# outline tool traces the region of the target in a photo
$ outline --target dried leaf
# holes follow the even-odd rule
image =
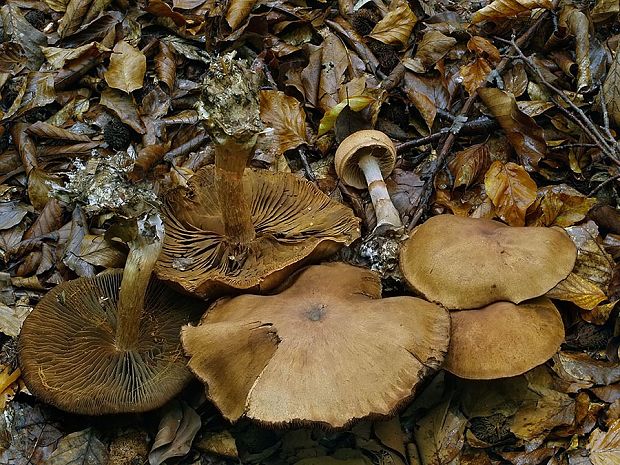
[[[464,444],[464,431],[467,424],[467,420],[460,411],[450,407],[450,401],[448,400],[436,406],[418,422],[414,435],[417,446],[424,465],[442,465],[447,464],[457,457]]]
[[[581,308],[588,310],[594,309],[600,303],[607,299],[606,295],[597,285],[572,272],[569,276],[556,285],[553,289],[547,292],[546,296],[550,298],[568,301],[572,302]]]
[[[46,138],[60,140],[66,140],[80,142],[91,142],[90,137],[82,134],[78,134],[55,126],[42,121],[38,121],[30,126],[25,130],[31,135]]]
[[[264,90],[260,92],[260,116],[263,121],[273,129],[273,137],[274,141],[277,145],[279,154],[286,152],[308,142],[306,138],[306,116],[299,101],[292,97],[287,96],[282,92],[274,90]]]
[[[26,215],[32,209],[25,204],[15,201],[11,201],[7,202],[0,202],[0,230],[4,230],[9,229],[19,224]]]
[[[471,63],[460,68],[460,74],[463,79],[463,85],[469,94],[471,95],[483,85],[492,69],[486,59],[482,58],[477,58]]]
[[[9,307],[0,303],[0,332],[11,337],[16,337],[19,335],[23,322],[30,312],[29,308],[25,306],[21,306]]]
[[[65,13],[58,25],[58,33],[61,38],[68,36],[76,32],[80,27],[89,9],[92,0],[69,0]]]
[[[174,11],[168,4],[161,0],[149,0],[149,2],[145,9],[145,10],[154,15],[158,17],[166,18],[170,18],[174,22],[176,26],[181,27],[186,25],[186,20],[184,16],[178,12]]]
[[[610,119],[618,126],[620,126],[620,44],[616,50],[614,59],[610,67],[606,78],[600,92],[601,96],[604,100]]]
[[[106,465],[108,457],[107,448],[97,437],[92,427],[87,429],[69,434],[60,440],[56,449],[49,458],[48,465],[81,465],[85,464],[92,465]]]
[[[140,134],[144,134],[146,131],[144,124],[139,114],[132,96],[123,93],[117,90],[107,88],[101,93],[100,100],[100,104],[112,110],[121,121],[129,126],[135,131]]]
[[[161,419],[158,432],[149,455],[149,465],[159,465],[169,458],[176,457],[180,457],[186,455],[189,451],[194,438],[201,426],[201,420],[199,415],[183,401],[173,401],[169,406],[167,413]]]
[[[480,57],[486,58],[489,62],[494,63],[498,63],[501,57],[498,49],[488,40],[480,36],[474,36],[467,42],[467,48],[471,51],[476,53]]]
[[[93,48],[97,49],[97,45],[94,43],[90,43],[74,48],[43,47],[41,48],[47,60],[54,69],[62,69],[67,61],[75,60],[92,51]]]
[[[620,11],[620,0],[597,0],[595,5],[591,12],[591,17],[594,23],[603,22],[617,15]]]
[[[449,96],[448,90],[443,79],[438,77],[430,77],[417,75],[411,72],[407,71],[404,77],[404,90],[407,96],[421,115],[429,129],[433,126],[438,108],[445,108],[448,106]]]
[[[233,0],[229,2],[228,7],[225,18],[232,30],[235,31],[245,20],[249,15],[251,11],[256,3],[256,0]]]
[[[317,95],[319,105],[325,112],[332,108],[340,101],[339,92],[342,86],[349,63],[348,59],[349,53],[339,38],[335,34],[329,33],[324,37],[321,49],[321,61],[319,64],[320,70],[318,91]]]
[[[195,446],[202,451],[219,456],[234,459],[238,459],[239,457],[235,439],[228,430],[224,430],[224,431],[212,433],[207,433],[204,437],[199,440]]]
[[[516,97],[521,96],[526,91],[529,80],[524,65],[520,62],[516,62],[503,76],[504,90],[511,93]]]
[[[415,57],[403,60],[403,64],[412,71],[419,73],[424,73],[448,53],[457,42],[455,38],[447,36],[436,30],[431,30],[426,32],[418,44]]]
[[[119,268],[123,266],[126,258],[126,254],[109,242],[102,236],[86,234],[83,238],[80,248],[80,258],[94,266],[100,266],[106,268]]]
[[[26,64],[28,59],[24,49],[19,43],[11,42],[5,42],[0,44],[0,73],[8,73],[14,76],[22,70]]]
[[[620,420],[617,420],[611,424],[607,432],[597,429],[591,435],[586,447],[589,452],[589,458],[593,465],[617,465],[620,461]]]
[[[158,80],[165,83],[170,91],[174,90],[176,75],[176,58],[174,48],[163,41],[159,41],[159,52],[155,58],[155,70]]]
[[[19,44],[23,49],[28,59],[26,63],[27,68],[34,71],[39,69],[44,60],[41,47],[47,45],[47,36],[35,28],[27,21],[16,3],[10,2],[0,8],[0,17],[2,21],[4,39]]]
[[[21,375],[21,371],[19,368],[14,370],[9,366],[0,365],[0,411],[3,411],[6,407],[7,403],[12,400],[19,389],[19,385],[18,381]],[[0,303],[0,309],[2,306]]]
[[[565,229],[577,247],[578,253],[577,259],[573,272],[590,281],[598,285],[601,289],[606,290],[612,278],[614,266],[614,260],[604,249],[603,245],[601,244],[597,226],[593,221],[588,221],[587,223],[575,226],[569,227]]]
[[[564,379],[570,382],[586,383],[588,388],[595,385],[600,386],[606,386],[620,381],[620,365],[616,363],[595,359],[584,353],[578,352],[566,352],[562,351],[554,356],[552,368],[557,373]]]
[[[500,217],[508,224],[512,226],[523,226],[525,223],[525,214],[528,208],[536,199],[537,186],[526,171],[521,166],[511,162],[504,164],[497,159],[490,167],[485,176],[485,187],[487,194],[492,201]]]
[[[505,132],[510,143],[520,157],[527,170],[532,171],[546,154],[546,144],[542,128],[530,117],[520,111],[513,95],[495,88],[481,88],[478,92],[482,100]]]
[[[553,9],[553,2],[550,0],[494,0],[493,2],[474,13],[472,17],[472,25],[486,20],[488,21],[512,18],[531,11],[536,8]]]
[[[407,44],[412,31],[417,21],[417,18],[409,6],[408,2],[401,0],[393,0],[390,4],[390,10],[381,21],[377,23],[369,35],[372,38],[387,44],[401,44],[404,48]]]
[[[552,226],[567,227],[583,220],[592,207],[597,203],[596,199],[587,197],[566,184],[559,184],[561,185],[546,186],[539,189],[535,203],[529,209],[527,215],[527,226]]]
[[[110,60],[110,64],[104,75],[106,81],[110,87],[129,93],[134,90],[142,88],[146,69],[146,57],[142,52],[124,41],[119,41],[114,48]]]
[[[590,44],[589,19],[585,14],[572,5],[565,4],[562,9],[559,16],[559,24],[567,28],[571,35],[575,36],[576,50],[576,62],[578,67],[577,78],[577,92],[585,92],[592,88],[592,77],[590,67]]]
[[[477,144],[456,153],[455,157],[449,162],[449,168],[454,178],[454,183],[453,188],[455,189],[461,186],[467,188],[475,182],[487,169],[490,162],[489,150],[487,144]]]

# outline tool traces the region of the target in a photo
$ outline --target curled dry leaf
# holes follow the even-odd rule
[[[233,0],[229,2],[227,11],[225,16],[226,20],[233,31],[237,29],[249,15],[252,9],[256,3],[256,0]]]
[[[576,49],[576,61],[578,69],[577,76],[577,92],[583,92],[589,90],[592,86],[592,78],[590,66],[590,43],[589,20],[585,14],[574,6],[569,4],[565,4],[560,13],[559,19],[560,25],[566,27],[570,33],[575,37]]]
[[[480,36],[474,36],[467,42],[467,47],[470,51],[475,52],[478,56],[486,58],[492,63],[496,63],[500,61],[501,56],[499,50],[488,40]]]
[[[180,457],[186,455],[189,451],[194,438],[202,424],[200,416],[196,413],[194,409],[182,401],[173,401],[169,405],[165,414],[162,418],[159,425],[159,429],[149,455],[149,465],[159,465],[168,459],[174,457]]]
[[[65,13],[58,25],[58,35],[63,38],[72,34],[79,29],[90,7],[92,0],[69,0]]]
[[[431,30],[426,32],[418,44],[416,53],[414,58],[407,58],[402,62],[406,67],[412,71],[419,73],[424,73],[448,53],[457,42],[455,38],[447,36],[436,30]]]
[[[520,157],[522,162],[528,171],[532,171],[546,154],[546,144],[542,128],[530,117],[523,113],[518,107],[514,95],[495,88],[481,88],[478,92],[482,100],[505,132],[510,143]]]
[[[529,80],[524,66],[521,62],[517,62],[503,75],[504,89],[505,90],[511,93],[516,97],[521,96],[526,91]]]
[[[178,12],[173,10],[168,4],[161,0],[149,0],[148,4],[145,9],[145,10],[158,17],[167,18],[171,19],[175,24],[176,26],[181,27],[186,24],[186,20],[184,16]]]
[[[369,35],[372,38],[387,44],[399,44],[405,47],[409,40],[412,31],[417,21],[417,18],[409,6],[408,2],[401,0],[392,0],[390,6],[390,10],[384,18],[377,23]]]
[[[41,47],[47,45],[47,36],[32,26],[26,19],[17,4],[12,2],[2,2],[5,4],[0,9],[0,17],[4,29],[3,34],[5,40],[17,43],[22,47],[28,59],[25,65],[30,70],[38,70],[44,60]]]
[[[597,0],[595,5],[591,12],[591,17],[594,23],[603,22],[620,13],[620,0]]]
[[[110,60],[110,64],[104,75],[106,81],[111,88],[119,89],[125,92],[129,93],[134,90],[142,88],[146,69],[146,58],[143,53],[123,40],[117,43],[114,48]]]
[[[108,462],[107,446],[100,441],[91,427],[87,429],[69,434],[60,440],[56,449],[49,458],[48,465],[88,464],[91,465],[106,465]]]
[[[155,58],[155,70],[158,80],[165,83],[167,85],[168,89],[173,91],[176,77],[176,58],[174,48],[165,42],[160,40],[159,45],[159,52]]]
[[[60,128],[48,123],[42,121],[38,121],[30,126],[25,130],[31,135],[51,139],[72,141],[79,142],[91,142],[91,138],[83,134],[78,134],[65,129]]]
[[[23,322],[30,312],[31,308],[24,306],[17,306],[9,307],[1,303],[0,304],[0,332],[11,337],[18,337]],[[2,392],[1,385],[0,387],[0,392]]]
[[[487,20],[498,20],[512,18],[531,11],[532,10],[538,8],[553,9],[553,2],[550,0],[494,0],[492,3],[475,12],[472,18],[472,25]]]
[[[144,134],[146,131],[144,124],[139,114],[133,98],[129,95],[123,93],[115,89],[107,88],[101,93],[100,100],[100,104],[112,110],[121,121],[129,126],[135,131],[140,134]]]
[[[455,189],[461,186],[467,188],[475,182],[487,169],[490,162],[489,150],[486,143],[474,145],[464,150],[457,152],[455,156],[449,163],[449,168],[454,178],[453,188]]]
[[[552,226],[567,227],[583,220],[592,207],[596,204],[597,199],[587,197],[565,183],[560,185],[546,186],[539,189],[536,200],[529,209],[527,215],[527,226]]]
[[[601,89],[599,98],[603,99],[610,118],[617,126],[620,126],[620,45],[616,50],[614,59],[609,69],[609,71]]]
[[[306,116],[299,101],[293,97],[287,96],[282,92],[275,90],[262,90],[260,93],[260,116],[263,121],[273,129],[273,138],[278,148],[278,152],[282,154],[299,146],[308,142],[306,138]]]
[[[338,117],[344,108],[348,106],[352,111],[361,111],[376,101],[373,97],[361,95],[357,96],[351,97],[339,103],[325,113],[320,122],[318,134],[319,137],[323,135],[333,128]]]
[[[589,452],[589,458],[593,465],[615,465],[620,463],[620,420],[617,420],[611,424],[607,432],[597,429],[592,433],[586,447]]]
[[[438,108],[447,108],[449,100],[449,94],[443,79],[439,77],[430,77],[418,75],[408,71],[403,78],[404,90],[408,98],[418,111],[429,129],[431,128],[434,122]]]
[[[470,95],[483,86],[487,78],[492,69],[486,59],[479,57],[469,64],[462,66],[460,70],[460,73],[463,79],[463,85]]]
[[[567,278],[562,281],[546,294],[549,297],[555,299],[569,301],[583,309],[590,310],[594,309],[597,305],[607,299],[606,295],[597,285],[575,273],[571,273]]]
[[[67,62],[77,59],[90,52],[92,48],[97,49],[97,45],[95,42],[87,44],[74,48],[42,47],[42,51],[49,64],[55,69],[62,69]]]
[[[523,167],[511,162],[505,164],[497,159],[491,166],[486,174],[484,183],[487,194],[492,201],[500,218],[508,224],[512,226],[524,226],[525,222],[525,215],[528,208],[536,199],[537,186]]]

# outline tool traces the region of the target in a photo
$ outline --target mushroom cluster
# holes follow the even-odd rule
[[[491,379],[518,375],[544,362],[557,352],[564,338],[564,328],[561,317],[553,303],[543,295],[571,273],[576,259],[576,248],[569,236],[559,228],[526,227],[516,228],[491,220],[466,218],[449,215],[440,215],[430,219],[415,229],[401,250],[401,271],[411,287],[430,301],[438,303],[452,311],[451,341],[444,368],[460,377],[472,379]]]

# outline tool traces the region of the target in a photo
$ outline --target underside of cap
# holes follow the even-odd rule
[[[545,362],[557,352],[564,339],[564,328],[561,316],[552,302],[547,298],[542,297],[522,303],[518,305],[508,302],[498,302],[480,309],[476,309],[451,312],[451,336],[449,349],[442,368],[460,377],[468,379],[495,379],[520,375]]]
[[[449,315],[442,307],[411,297],[380,298],[380,280],[373,272],[340,263],[332,263],[302,269],[288,288],[279,294],[266,296],[246,295],[220,300],[206,313],[199,326],[185,326],[182,331],[183,346],[190,359],[188,366],[207,386],[207,394],[227,419],[234,421],[244,416],[268,425],[314,424],[340,428],[357,419],[389,415],[413,395],[419,380],[440,366],[448,345]]]
[[[410,286],[429,300],[440,303],[448,309],[464,309],[479,308],[494,302],[507,301],[517,303],[543,295],[568,276],[573,268],[578,253],[569,235],[559,228],[529,227],[511,227],[496,221],[446,215],[440,215],[431,218],[414,230],[401,249],[400,268]]]
[[[30,391],[40,399],[68,412],[91,415],[147,411],[160,407],[177,394],[192,378],[183,355],[179,339],[179,328],[191,321],[204,305],[198,301],[178,294],[153,279],[147,291],[144,314],[141,323],[139,341],[133,350],[121,351],[115,347],[118,296],[123,270],[115,270],[92,278],[81,278],[61,284],[49,291],[25,320],[19,339],[19,357],[23,378]]]
[[[290,273],[304,265],[323,259],[359,237],[359,221],[348,207],[333,201],[312,184],[289,173],[274,173],[261,170],[246,170],[244,176],[244,191],[251,195],[252,220],[255,226],[256,239],[243,247],[231,242],[225,235],[221,217],[221,208],[216,192],[213,167],[208,165],[191,178],[188,187],[174,190],[168,194],[165,201],[166,233],[162,252],[155,270],[158,277],[181,288],[187,292],[204,297],[232,290],[266,291],[280,284]]]

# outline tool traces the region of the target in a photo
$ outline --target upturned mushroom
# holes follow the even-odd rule
[[[471,379],[495,379],[519,375],[549,360],[558,350],[564,339],[564,328],[561,316],[555,306],[548,298],[540,297],[517,305],[510,302],[499,302],[491,304],[480,309],[451,312],[451,337],[449,350],[442,368],[462,378]]]
[[[188,367],[207,385],[207,395],[231,422],[246,417],[266,424],[315,423],[341,428],[356,419],[393,414],[399,406],[413,395],[420,380],[440,365],[448,345],[449,314],[439,306],[414,297],[394,297],[382,299],[380,279],[371,271],[340,263],[311,266],[299,271],[278,294],[265,296],[249,295],[220,299],[206,313],[198,326],[185,326],[182,331],[183,346],[190,359]]]
[[[518,375],[543,363],[556,353],[564,338],[564,326],[560,315],[551,301],[540,297],[569,275],[576,259],[576,248],[567,234],[559,228],[525,227],[510,227],[496,221],[441,215],[432,218],[414,230],[402,248],[400,266],[406,280],[415,290],[430,300],[439,303],[452,311],[451,341],[444,368],[460,377],[472,379],[492,379]]]
[[[106,272],[94,277],[80,278],[60,284],[47,293],[25,320],[19,339],[19,355],[23,378],[30,391],[39,398],[61,409],[75,413],[94,415],[127,412],[140,412],[158,408],[178,393],[191,379],[191,374],[186,367],[179,339],[179,328],[192,320],[203,304],[193,299],[182,296],[151,279],[151,273],[161,247],[162,229],[161,219],[156,215],[139,222],[139,234],[130,244],[130,250],[124,270]]]
[[[338,147],[335,156],[335,168],[339,177],[345,184],[358,189],[368,189],[376,216],[376,226],[373,233],[379,235],[389,231],[401,231],[403,227],[398,211],[394,206],[388,192],[384,179],[391,174],[394,168],[396,159],[396,149],[390,138],[382,132],[375,130],[362,130],[349,135]]]
[[[508,301],[517,303],[543,295],[568,276],[573,268],[578,253],[569,235],[559,228],[529,227],[512,227],[492,220],[468,218],[451,215],[440,215],[431,218],[414,230],[401,249],[400,265],[402,273],[411,287],[430,301],[437,302],[449,309],[465,309],[478,308],[499,301]]]
[[[257,135],[261,129],[259,117],[258,88],[255,75],[228,55],[211,65],[204,87],[200,112],[212,137],[215,149],[215,166],[204,167],[191,178],[187,186],[170,191],[165,198],[166,234],[162,254],[156,268],[157,277],[190,293],[203,297],[232,290],[268,290],[279,284],[293,271],[307,263],[319,260],[359,238],[359,221],[348,207],[330,199],[312,184],[292,174],[245,169],[252,154]]]

